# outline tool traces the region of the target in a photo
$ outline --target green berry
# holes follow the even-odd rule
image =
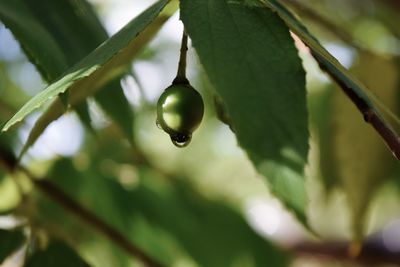
[[[204,109],[204,104],[201,95],[192,87],[188,84],[173,84],[164,91],[160,97],[157,104],[157,123],[165,132],[169,134],[173,143],[180,147],[185,146],[190,143],[192,134],[199,126],[203,117]]]

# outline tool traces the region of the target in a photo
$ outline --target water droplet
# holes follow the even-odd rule
[[[156,121],[156,125],[159,129],[163,130],[163,129],[158,119]]]
[[[173,139],[171,139],[173,144],[178,147],[181,148],[185,147],[192,141],[190,140],[184,142],[180,142]]]
[[[192,135],[190,134],[171,134],[170,136],[172,143],[176,146],[180,148],[185,147],[191,142],[191,139]]]

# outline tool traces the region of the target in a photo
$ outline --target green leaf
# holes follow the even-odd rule
[[[0,265],[2,264],[4,260],[22,246],[26,239],[22,231],[16,230],[9,231],[7,230],[0,229]]]
[[[6,131],[14,124],[22,120],[29,114],[57,95],[70,89],[70,104],[75,105],[83,100],[109,81],[120,74],[124,68],[143,46],[151,39],[164,23],[176,9],[176,2],[173,1],[167,10],[156,19],[156,18],[169,1],[167,0],[160,0],[134,19],[116,34],[105,42],[81,61],[71,68],[63,77],[47,87],[45,90],[38,94],[22,107],[3,127],[1,131]],[[53,114],[53,118],[62,114]]]
[[[15,130],[0,134],[0,212],[6,212],[11,210],[15,208],[18,204],[20,200],[20,196],[14,181],[7,175],[11,168],[16,167],[17,160],[15,156],[12,148],[16,141],[17,133]],[[2,261],[0,255],[0,267]],[[0,248],[1,246],[1,240],[0,242]],[[0,119],[0,123],[2,122]]]
[[[22,3],[13,7],[17,9],[23,6],[26,10],[43,30],[43,32],[47,32],[52,41],[59,47],[59,53],[54,53],[50,56],[62,59],[66,63],[65,67],[56,69],[52,66],[48,64],[40,64],[44,59],[39,57],[46,55],[47,46],[43,44],[41,53],[31,54],[29,57],[34,59],[33,63],[42,71],[45,79],[49,82],[53,81],[61,75],[68,67],[73,65],[93,50],[105,40],[108,36],[89,4],[84,0],[67,0],[53,1],[47,0],[39,2],[28,0],[16,0]],[[132,111],[128,102],[124,96],[122,90],[121,85],[114,83],[112,87],[107,85],[101,90],[109,90],[109,92],[94,96],[101,104],[106,113],[119,124],[128,138],[132,138],[133,118]],[[58,116],[49,116],[45,123],[36,124],[30,137],[28,142],[22,151],[21,155],[32,145],[52,120],[58,118]],[[81,119],[90,127],[90,118],[88,117],[86,103],[82,103],[75,107]],[[11,31],[18,33],[17,22],[12,21],[4,21]],[[69,94],[60,94],[61,99],[65,110],[68,105]],[[26,47],[35,46],[35,43],[29,43],[30,39],[21,39],[21,44]],[[19,34],[25,37],[32,33],[28,27],[19,33]],[[114,105],[117,101],[118,105]],[[49,113],[53,113],[50,109]]]
[[[317,140],[319,153],[320,156],[319,161],[320,177],[326,191],[329,192],[337,185],[338,175],[337,176],[338,168],[334,159],[333,150],[335,145],[332,139],[333,129],[332,117],[333,109],[332,97],[336,90],[333,85],[330,85],[325,88],[309,94],[309,101],[308,99],[311,127],[313,132],[316,136],[315,140]]]
[[[23,3],[29,10],[32,15],[51,36],[60,48],[68,66],[72,66],[93,50],[108,38],[107,34],[90,5],[84,0],[61,0],[57,1],[45,0],[39,2],[32,0],[16,0]],[[52,81],[62,74],[58,73],[57,77],[52,77]],[[47,72],[51,71],[47,68],[44,68]],[[32,45],[30,42],[25,45]],[[45,45],[42,49],[46,49]]]
[[[267,178],[275,195],[285,203],[304,224],[305,222],[306,198],[305,183],[303,174],[308,152],[308,128],[305,89],[305,73],[288,29],[282,20],[270,10],[257,6],[248,6],[238,1],[220,0],[216,1],[192,0],[181,0],[181,14],[184,24],[209,78],[225,104],[240,146],[244,148],[260,173]]]
[[[0,62],[0,87],[1,85],[0,92],[0,114],[1,126],[5,121],[5,120],[11,117],[18,109],[20,107],[29,100],[29,98],[24,91],[21,90],[10,78],[7,72],[7,69],[4,62]]]
[[[333,79],[342,83],[354,93],[357,97],[361,99],[373,110],[375,109],[370,99],[366,93],[370,91],[365,86],[352,76],[348,70],[339,63],[337,59],[332,56],[318,41],[307,29],[304,25],[293,16],[285,7],[275,0],[262,0],[261,3],[263,3],[265,7],[270,9],[278,14],[286,23],[290,30],[296,34],[311,50],[312,54],[317,61],[321,69],[327,72]]]
[[[340,179],[346,188],[349,202],[352,212],[352,223],[353,239],[358,242],[363,234],[363,222],[369,201],[369,198],[376,189],[378,180],[382,179],[385,174],[379,172],[377,168],[372,167],[376,161],[381,162],[379,158],[383,157],[387,159],[382,161],[386,164],[391,161],[388,157],[390,155],[382,142],[363,120],[359,112],[355,109],[354,104],[350,104],[347,99],[343,99],[343,94],[341,100],[335,100],[333,114],[340,116],[335,122],[341,130],[333,129],[341,133],[336,135],[333,147],[340,149],[344,147],[349,149],[349,151],[334,152],[337,159],[339,159],[338,167]],[[304,25],[300,22],[283,6],[275,0],[264,0],[263,3],[277,13],[286,22],[289,27],[311,50],[312,54],[319,64],[321,68],[325,71],[336,81],[342,84],[348,88],[359,98],[366,103],[368,107],[379,114],[368,95],[369,89],[356,79],[330,54],[322,47],[315,37],[310,34]],[[368,74],[364,78],[364,82],[372,88],[374,87],[378,88],[381,84],[376,85],[375,75]],[[383,94],[387,94],[387,103],[391,103],[395,98],[390,91],[382,91]],[[370,166],[375,170],[372,171],[364,166]],[[338,101],[343,103],[341,107],[337,106]],[[384,148],[386,152],[382,151]]]
[[[133,209],[137,212],[144,215],[148,221],[162,228],[176,238],[179,243],[200,266],[216,267],[221,266],[288,266],[288,256],[281,252],[267,241],[255,234],[246,223],[241,215],[225,204],[216,200],[209,200],[200,195],[190,184],[184,182],[184,178],[164,187],[157,186],[158,182],[150,179],[147,181],[143,181],[143,185],[138,187],[132,197]]]
[[[351,227],[354,241],[361,241],[365,232],[365,224],[368,207],[375,193],[389,177],[389,173],[396,162],[374,130],[360,118],[359,112],[340,90],[334,90],[331,100],[331,116],[329,120],[331,130],[325,138],[329,138],[332,144],[330,153],[321,154],[321,159],[326,162],[331,159],[331,164],[321,167],[329,168],[323,172],[328,173],[331,169],[336,168],[336,182],[340,184],[345,191],[351,212]],[[398,106],[397,94],[400,80],[397,66],[393,60],[368,53],[360,53],[356,64],[350,69],[362,82],[372,89],[375,95],[392,110],[396,110]]]
[[[56,267],[54,266],[61,267],[88,267],[89,265],[82,259],[80,257],[75,251],[61,241],[51,241],[45,250],[37,251],[29,258],[27,262],[24,266],[27,267]]]
[[[14,35],[20,43],[23,49],[29,58],[38,68],[43,77],[47,80],[53,79],[66,69],[67,65],[66,59],[63,56],[62,52],[50,34],[42,26],[30,12],[28,8],[19,0],[5,0],[0,2],[0,19],[7,27],[11,29]]]
[[[84,0],[62,0],[58,1],[46,0],[39,3],[31,0],[23,0],[34,15],[52,36],[59,46],[67,60],[68,66],[72,66],[81,59],[88,54],[108,38],[108,34],[100,22],[90,5]],[[128,102],[123,93],[122,88],[117,79],[98,91],[102,93],[95,94],[95,98],[110,117],[119,124],[128,138],[132,138],[133,120],[133,115]],[[77,110],[81,118],[85,119],[85,123],[89,125],[90,120],[85,113],[85,107],[77,108]]]
[[[126,164],[121,165],[115,162],[106,168],[105,162],[112,162],[108,156],[95,155],[90,166],[84,172],[76,170],[70,160],[66,159],[58,161],[53,167],[49,176],[53,182],[65,190],[69,195],[117,229],[138,246],[167,266],[174,266],[179,260],[194,261],[200,266],[216,267],[225,266],[272,266],[276,267],[287,266],[289,257],[253,231],[238,212],[220,200],[207,198],[199,194],[197,190],[183,179],[177,179],[173,177],[166,179],[161,178],[154,172],[144,167],[135,171],[134,167],[127,168]],[[64,231],[70,220],[66,214],[50,212],[49,203],[41,200],[42,212],[39,216],[47,218],[47,222],[52,221],[54,225],[63,225]],[[131,179],[138,179],[134,186],[126,189],[116,180],[123,173],[125,179],[130,173]],[[102,165],[103,171],[99,170]]]

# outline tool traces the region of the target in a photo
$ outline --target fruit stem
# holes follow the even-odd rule
[[[183,32],[181,45],[179,62],[177,75],[172,84],[189,84],[189,82],[187,78],[186,77],[186,66],[187,56],[188,44],[187,46],[188,40],[188,36],[184,28]]]

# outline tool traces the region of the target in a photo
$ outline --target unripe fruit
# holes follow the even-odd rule
[[[176,146],[181,147],[188,145],[190,143],[192,134],[199,126],[203,117],[204,109],[204,104],[201,95],[192,87],[188,84],[173,84],[164,91],[160,97],[157,104],[157,125],[170,135],[172,141]]]

